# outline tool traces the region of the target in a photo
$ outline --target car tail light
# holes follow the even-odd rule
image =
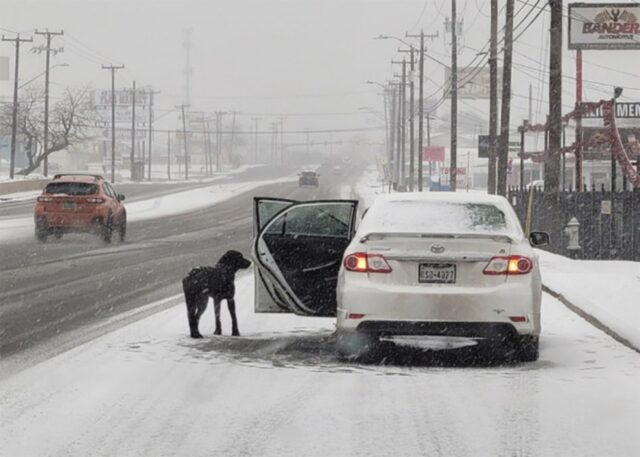
[[[521,275],[529,273],[533,268],[533,263],[530,258],[523,256],[516,255],[512,256],[496,256],[491,259],[482,272],[486,275]]]
[[[515,323],[520,322],[526,322],[526,316],[509,316],[510,320]]]
[[[359,313],[349,313],[347,316],[348,319],[355,319],[355,320],[364,318],[365,316],[365,314]]]
[[[104,203],[104,199],[100,197],[91,197],[87,199],[88,204],[89,203],[93,203],[98,204]]]
[[[42,203],[48,203],[53,201],[53,199],[52,197],[44,196],[40,196],[38,197],[37,198],[37,202]]]
[[[355,272],[382,273],[390,273],[392,270],[383,255],[377,254],[370,254],[359,252],[351,254],[344,259],[344,265],[347,270]]]

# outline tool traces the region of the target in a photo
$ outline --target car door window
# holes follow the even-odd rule
[[[106,194],[111,198],[115,199],[116,197],[116,195],[110,184],[105,182],[103,186]]]
[[[347,206],[335,205],[323,207],[303,207],[286,215],[278,224],[274,224],[274,230],[278,230],[286,235],[307,236],[327,236],[341,238],[348,238],[349,234],[351,216],[352,208]]]

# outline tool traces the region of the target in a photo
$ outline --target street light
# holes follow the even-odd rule
[[[46,70],[39,74],[29,80],[18,87],[20,89],[34,81],[40,77],[46,74]],[[71,66],[67,63],[59,63],[61,64],[56,64],[50,67],[50,70],[57,67],[67,67]]]

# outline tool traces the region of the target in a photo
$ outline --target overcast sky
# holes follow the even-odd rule
[[[109,73],[99,68],[102,63],[123,63],[127,68],[117,74],[117,87],[129,87],[135,78],[138,85],[151,85],[162,92],[156,100],[160,114],[183,101],[185,74],[184,28],[192,28],[192,105],[195,110],[237,110],[246,125],[253,113],[259,113],[265,126],[279,115],[285,115],[287,128],[305,129],[375,127],[381,122],[362,108],[367,107],[382,111],[379,87],[364,84],[366,80],[384,81],[392,77],[391,58],[398,58],[397,42],[373,40],[379,34],[404,36],[405,31],[439,33],[439,37],[429,42],[431,56],[446,62],[450,61],[443,36],[443,21],[452,12],[449,0],[72,0],[4,0],[0,26],[8,37],[14,30],[29,35],[35,28],[64,29],[66,35],[54,39],[54,46],[64,46],[64,52],[55,57],[53,63],[68,63],[71,67],[54,69],[52,75],[54,87],[89,84],[96,88],[109,88]],[[548,13],[542,13],[515,44],[513,124],[527,116],[529,84],[533,86],[533,117],[540,122],[547,110]],[[600,84],[585,83],[585,98],[591,100],[608,97],[614,85],[625,86],[626,99],[640,100],[640,80],[634,76],[640,68],[640,51],[590,52],[585,52],[585,79]],[[475,54],[489,39],[489,0],[458,0],[459,15],[464,19],[463,47],[459,60],[459,66],[485,62]],[[31,45],[25,45],[21,68],[21,80],[26,81],[41,72],[44,66],[44,56],[28,52]],[[545,1],[517,1],[515,24],[521,23],[516,35],[528,25]],[[440,98],[439,85],[444,81],[444,69],[438,64],[428,60],[426,92]],[[575,52],[566,49],[566,21],[564,22],[564,73],[572,78],[575,73]],[[482,115],[488,111],[485,101],[461,101],[460,110]],[[570,110],[574,102],[575,89],[571,79],[566,77],[563,93],[564,111]],[[0,55],[12,55],[13,47],[8,43],[0,43]],[[447,102],[439,108],[438,116],[446,118],[449,106]],[[10,83],[2,83],[2,96],[10,95]],[[170,114],[162,121],[169,124],[177,122]],[[43,37],[34,38],[41,45]]]

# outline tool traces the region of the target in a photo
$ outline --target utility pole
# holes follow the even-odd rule
[[[152,157],[152,151],[153,129],[153,115],[154,95],[160,93],[160,91],[154,91],[151,87],[148,92],[149,98],[149,109],[148,132],[148,180],[151,181]]]
[[[576,145],[575,152],[575,187],[577,192],[581,192],[583,189],[583,156],[582,152],[583,148],[582,142],[583,138],[582,131],[582,115],[581,111],[582,103],[582,80],[583,76],[582,61],[582,50],[578,49],[576,52],[576,97],[575,108],[577,112],[575,130],[575,141]],[[638,169],[640,172],[640,156],[638,159]]]
[[[393,85],[390,85],[390,90],[392,99],[391,102],[390,123],[389,130],[389,153],[388,164],[389,162],[388,171],[389,175],[390,183],[395,183],[395,147],[396,125],[397,97],[397,87]]]
[[[222,165],[222,154],[223,150],[222,146],[223,136],[222,132],[223,122],[223,117],[227,112],[217,111],[216,114],[216,134],[217,140],[216,144],[217,148],[216,155],[216,172],[220,172]]]
[[[284,142],[284,122],[285,118],[281,116],[280,121],[280,159],[281,163],[284,163],[284,153],[285,149]]]
[[[62,30],[59,32],[51,32],[47,30],[43,31],[36,30],[34,33],[37,35],[46,35],[46,59],[45,82],[44,120],[43,147],[43,151],[45,155],[43,163],[43,173],[46,178],[48,175],[48,158],[47,154],[48,146],[49,104],[50,67],[51,40],[53,36],[60,36],[64,34]]]
[[[234,111],[232,111],[233,119],[232,117],[231,137],[230,141],[229,158],[230,161],[233,165],[233,150],[235,138],[236,115],[237,113]]]
[[[10,178],[13,179],[15,170],[15,161],[16,147],[17,127],[18,103],[18,90],[19,68],[20,42],[32,42],[34,38],[20,38],[20,34],[17,34],[16,38],[6,38],[3,34],[2,41],[14,42],[15,44],[14,87],[12,117],[11,147],[10,158]]]
[[[457,88],[458,83],[457,72],[457,21],[456,0],[452,0],[452,23],[451,28],[452,40],[451,49],[452,55],[451,78],[451,117],[450,160],[450,191],[456,191],[457,175]]]
[[[420,38],[420,50],[419,73],[419,101],[418,114],[419,118],[418,133],[418,191],[423,192],[423,140],[424,134],[423,130],[424,118],[424,54],[426,51],[424,44],[424,33],[421,29]]]
[[[111,182],[115,184],[115,71],[119,70],[124,68],[124,65],[114,65],[102,65],[102,69],[109,70],[111,73],[111,101],[112,107],[111,126],[112,130],[111,155]]]
[[[405,186],[405,174],[406,130],[406,118],[407,114],[406,101],[406,59],[403,59],[402,64],[402,82],[401,91],[402,95],[401,104],[401,114],[402,118],[401,122],[402,138],[401,148],[400,169],[400,184],[404,191],[406,191]]]
[[[176,107],[176,109],[181,109],[182,119],[182,126],[184,151],[185,173],[185,180],[189,180],[189,164],[190,160],[188,148],[188,144],[186,124],[186,117],[185,108],[190,105],[183,104]]]
[[[134,79],[132,86],[132,116],[131,139],[130,162],[130,179],[134,181],[134,166],[135,156],[136,134],[136,82]]]
[[[508,148],[509,138],[510,111],[511,91],[511,71],[512,61],[514,0],[507,0],[506,9],[506,15],[504,49],[502,88],[502,97],[499,141],[497,167],[497,194],[506,196],[507,188]]]
[[[169,129],[167,132],[167,179],[170,180],[171,178],[171,132]]]
[[[184,99],[183,104],[190,105],[191,103],[191,77],[192,73],[191,60],[191,50],[193,46],[191,39],[193,29],[192,27],[183,29],[185,35],[185,39],[183,43],[183,46],[185,50],[185,67],[184,71],[185,77],[185,95]]]
[[[408,50],[399,50],[399,52],[408,52],[410,55],[409,89],[410,94],[409,97],[409,106],[405,114],[409,116],[409,157],[410,161],[409,166],[409,190],[413,191],[414,186],[415,170],[414,164],[415,160],[415,145],[414,136],[415,138],[414,121],[415,112],[414,105],[414,76],[415,68],[414,49],[411,45]],[[404,176],[404,153],[403,155],[403,178]],[[405,73],[404,64],[403,66],[403,76]]]
[[[395,158],[394,183],[394,190],[397,190],[400,182],[400,163],[402,143],[402,118],[403,105],[402,101],[403,91],[403,86],[402,81],[397,87],[397,101],[396,105],[397,109],[397,120],[396,122],[397,128],[396,132],[397,142]]]
[[[254,122],[254,142],[253,155],[253,159],[254,163],[257,163],[258,159],[258,125],[260,118],[258,117],[253,117],[252,119]]]
[[[489,126],[489,149],[488,172],[488,180],[487,185],[489,194],[496,194],[496,187],[497,133],[497,126],[498,118],[497,114],[498,104],[498,89],[497,46],[498,0],[491,0],[491,20],[490,55],[489,59],[490,77],[490,103]]]
[[[551,11],[550,22],[550,46],[549,75],[549,149],[545,159],[545,191],[557,192],[559,190],[560,158],[562,122],[562,0],[551,0],[549,3]]]

